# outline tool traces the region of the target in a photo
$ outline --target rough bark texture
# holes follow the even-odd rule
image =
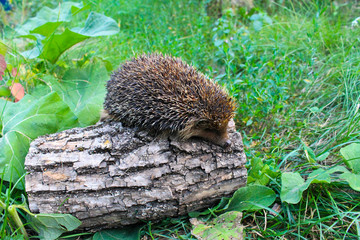
[[[246,183],[247,172],[244,166],[246,160],[243,150],[242,140],[240,134],[232,130],[229,134],[234,145],[227,150],[199,139],[192,139],[182,142],[172,137],[160,136],[155,137],[146,131],[140,131],[123,127],[119,122],[103,122],[86,128],[75,128],[58,133],[41,137],[32,142],[25,164],[29,174],[26,177],[26,188],[29,198],[29,204],[31,212],[50,213],[70,213],[82,221],[82,229],[95,229],[118,227],[124,225],[132,224],[145,220],[159,220],[165,217],[174,217],[211,206],[222,197],[228,196]]]

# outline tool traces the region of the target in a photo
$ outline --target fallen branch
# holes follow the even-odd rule
[[[70,213],[82,221],[81,229],[97,229],[118,227],[150,220],[156,221],[166,217],[175,217],[192,211],[210,207],[222,197],[231,195],[234,191],[246,184],[247,172],[244,166],[246,160],[240,134],[232,129],[229,133],[232,145],[228,150],[199,139],[192,139],[181,142],[172,137],[159,136],[155,137],[147,132],[124,127],[118,122],[102,122],[86,128],[76,128],[41,137],[32,142],[25,164],[29,174],[26,177],[26,190],[28,194],[30,210],[35,213]]]

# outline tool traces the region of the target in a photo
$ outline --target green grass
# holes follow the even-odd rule
[[[205,15],[205,1],[152,1],[148,0],[118,1],[101,1],[86,1],[91,9],[111,17],[117,21],[121,29],[119,34],[87,41],[67,52],[60,58],[60,63],[69,64],[72,59],[81,59],[86,53],[91,57],[100,57],[109,61],[114,69],[122,62],[144,52],[161,52],[180,57],[225,86],[238,103],[236,119],[238,130],[243,134],[248,160],[257,158],[276,169],[301,173],[305,178],[315,167],[343,165],[339,151],[340,147],[352,142],[359,142],[360,71],[359,28],[351,28],[351,23],[360,13],[351,3],[337,4],[333,1],[318,1],[312,0],[297,2],[289,1],[285,4],[274,4],[270,6],[256,1],[260,15],[258,22],[240,11],[225,10],[222,18],[214,19]],[[352,190],[348,185],[340,182],[328,184],[314,184],[304,193],[300,204],[288,204],[277,200],[281,210],[278,216],[273,216],[266,210],[244,213],[244,222],[247,239],[262,238],[285,239],[355,239],[360,232],[360,193]],[[151,239],[191,239],[191,225],[187,217],[177,219],[165,220],[159,224],[149,224],[141,231]],[[317,156],[327,152],[331,153],[328,158],[310,165],[304,151],[303,144],[310,146]],[[279,195],[281,190],[280,177],[274,177],[268,185]],[[32,15],[43,2],[37,1],[32,6],[31,11],[22,9],[27,15]],[[9,16],[9,22],[18,23],[15,16]],[[34,69],[38,62],[28,62]],[[15,2],[19,8],[15,11],[20,11],[21,3]],[[14,201],[8,193],[8,201]],[[270,17],[273,22],[268,22],[266,16]],[[17,62],[15,58],[9,61]]]

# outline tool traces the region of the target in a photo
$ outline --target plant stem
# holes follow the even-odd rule
[[[26,239],[28,239],[28,235],[20,218],[18,214],[16,206],[12,205],[8,207],[8,211],[11,217],[11,218],[14,222],[16,226],[20,231],[25,238]]]

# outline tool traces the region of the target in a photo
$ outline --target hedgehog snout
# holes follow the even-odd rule
[[[224,143],[222,147],[227,148],[231,146],[231,140],[229,139],[227,139]]]
[[[222,129],[224,130],[220,131],[216,129],[198,129],[198,130],[193,132],[192,136],[195,136],[200,137],[209,141],[224,148],[227,148],[231,146],[231,141],[228,136],[227,129]]]
[[[223,137],[223,136],[217,141],[219,142],[213,142],[218,145],[219,145],[224,148],[229,148],[231,145],[231,141],[228,137],[226,133],[226,137]]]

